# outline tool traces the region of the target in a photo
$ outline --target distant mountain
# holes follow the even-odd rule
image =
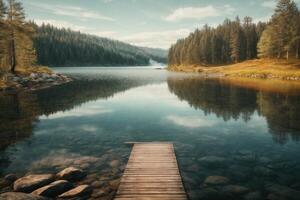
[[[62,29],[49,25],[36,26],[37,34],[34,40],[34,45],[37,52],[38,64],[50,66],[89,66],[93,65],[108,66],[126,66],[130,65],[132,66],[151,65],[152,61],[162,63],[166,63],[167,59],[167,51],[162,49],[158,49],[143,47],[139,47],[115,40],[109,39],[87,34],[85,34],[67,29],[62,28]]]

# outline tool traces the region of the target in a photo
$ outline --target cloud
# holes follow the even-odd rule
[[[87,104],[84,106],[75,108],[71,110],[65,112],[61,111],[58,112],[47,116],[44,115],[40,117],[41,121],[43,119],[54,119],[70,117],[80,117],[97,115],[102,114],[112,113],[113,111],[110,109],[105,108],[100,106],[96,104],[97,102],[95,103]]]
[[[109,21],[114,21],[114,19],[110,17],[103,15],[97,12],[79,7],[73,6],[53,5],[41,3],[32,3],[31,5],[35,7],[37,7],[41,9],[46,10],[56,15],[65,16],[74,17],[78,18],[82,20],[93,19]]]
[[[201,7],[189,7],[179,8],[175,10],[169,15],[164,18],[164,20],[174,22],[172,21],[177,21],[185,19],[195,19],[200,20],[209,17],[215,17],[220,16],[223,14],[232,14],[235,10],[234,8],[229,5],[225,5],[221,8],[217,8],[211,5],[207,5],[209,6]]]
[[[199,118],[198,116],[181,116],[171,115],[166,117],[167,120],[179,126],[182,126],[188,128],[192,128],[207,127],[211,127],[216,124],[214,123],[216,122],[208,120]]]
[[[186,37],[191,31],[192,30],[186,29],[175,29],[175,30],[155,31],[145,32],[141,32],[133,34],[127,36],[119,37],[120,40],[130,43],[134,45],[141,46],[155,47],[164,48],[166,49],[170,47],[170,45],[176,41],[180,38]]]

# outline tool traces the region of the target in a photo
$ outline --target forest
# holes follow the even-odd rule
[[[167,57],[167,52],[160,49],[154,49],[134,46],[120,41],[108,39],[73,31],[69,29],[62,28],[62,29],[57,28],[48,24],[44,24],[40,26],[34,25],[38,35],[34,39],[34,46],[37,51],[37,59],[40,65],[55,66],[73,66],[96,65],[100,65],[109,66],[114,65],[118,66],[125,65],[149,65],[151,60],[162,63],[166,63]]]
[[[92,65],[113,66],[130,65],[134,66],[141,65],[150,65],[152,60],[161,63],[166,63],[167,59],[167,51],[160,49],[155,49],[143,47],[138,47],[121,42],[73,31],[69,29],[60,29],[48,24],[44,24],[40,26],[31,21],[27,21],[25,17],[25,12],[21,2],[16,0],[0,0],[0,71],[5,72],[9,71],[15,74],[16,68],[23,68],[35,66],[83,66]]]
[[[169,66],[189,65],[210,66],[236,63],[257,58],[282,58],[286,59],[295,58],[299,59],[300,37],[300,14],[295,2],[290,0],[279,0],[276,7],[275,12],[268,23],[262,22],[255,23],[252,18],[247,16],[242,21],[238,16],[234,21],[227,19],[220,25],[216,27],[211,27],[206,25],[201,29],[197,29],[186,38],[178,40],[169,50],[168,60]]]

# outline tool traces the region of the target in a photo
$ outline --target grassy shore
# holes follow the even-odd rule
[[[201,73],[207,75],[216,75],[232,77],[258,78],[261,79],[269,79],[292,80],[296,80],[300,81],[300,60],[294,60],[286,61],[288,60],[266,59],[257,59],[255,60],[251,60],[235,64],[222,66],[197,66],[193,65],[187,66],[169,66],[169,70],[173,71],[192,72],[196,72]]]

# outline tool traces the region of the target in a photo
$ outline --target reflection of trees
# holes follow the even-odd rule
[[[274,140],[280,143],[284,143],[288,141],[290,135],[293,140],[299,140],[300,136],[300,96],[293,96],[281,95],[266,93],[259,92],[257,96],[257,101],[259,106],[258,108],[261,115],[265,116],[271,133],[273,136]]]
[[[35,96],[30,94],[20,93],[21,94],[0,95],[0,103],[1,107],[0,118],[0,138],[1,136],[0,145],[0,150],[4,148],[8,145],[20,139],[30,136],[32,133],[33,128],[39,108],[38,108]]]
[[[9,145],[21,139],[28,137],[33,133],[34,123],[40,115],[48,115],[56,112],[69,110],[86,102],[99,99],[100,98],[108,98],[119,92],[124,91],[132,87],[138,86],[138,82],[127,80],[115,80],[111,79],[109,80],[96,80],[90,81],[86,80],[76,81],[63,85],[38,91],[34,93],[22,93],[6,95],[0,93],[0,106],[1,110],[0,115],[0,150],[4,149]]]
[[[185,79],[169,79],[168,82],[169,90],[176,95],[182,100],[186,100],[194,108],[203,110],[206,113],[215,113],[218,117],[222,117],[226,121],[232,119],[237,119],[241,117],[246,121],[248,121],[255,110],[256,106],[256,95],[255,91],[249,90],[228,85],[224,85],[220,84],[217,80],[210,80],[195,78],[189,78]]]
[[[284,94],[273,93],[260,91],[256,91],[251,89],[243,88],[242,85],[236,86],[230,83],[224,82],[221,80],[208,80],[197,78],[188,78],[186,79],[169,79],[168,82],[169,90],[183,100],[187,101],[194,108],[203,110],[206,113],[215,113],[218,117],[222,117],[225,121],[231,119],[237,119],[241,116],[246,122],[252,116],[255,110],[257,110],[259,114],[265,117],[269,127],[270,132],[273,136],[275,141],[279,143],[286,143],[290,135],[293,140],[299,140],[300,136],[300,96],[295,95],[295,90],[292,95]]]

